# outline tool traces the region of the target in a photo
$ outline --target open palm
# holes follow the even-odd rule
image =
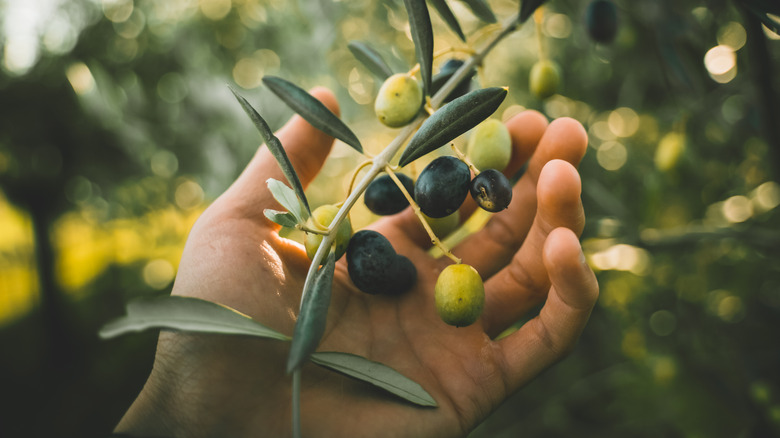
[[[587,138],[581,126],[571,119],[559,119],[549,125],[539,113],[525,112],[508,121],[515,151],[506,174],[512,174],[528,161],[528,169],[516,186],[510,208],[493,216],[484,229],[468,238],[452,251],[477,270],[485,281],[486,307],[480,322],[460,329],[442,323],[436,312],[432,293],[439,272],[451,262],[448,258],[433,259],[428,253],[430,241],[411,210],[381,220],[370,226],[389,238],[397,252],[409,258],[417,266],[418,279],[413,289],[397,297],[367,295],[356,289],[349,279],[344,259],[337,263],[327,328],[319,350],[355,353],[388,365],[417,382],[437,400],[438,408],[419,408],[367,385],[313,365],[304,366],[301,404],[304,437],[431,437],[464,436],[507,397],[571,349],[588,318],[599,291],[594,275],[584,262],[577,236],[584,226],[579,177],[574,167],[584,154]],[[289,345],[279,341],[210,335],[191,335],[162,333],[153,371],[144,389],[116,430],[137,435],[214,436],[290,436],[291,379],[283,374]],[[279,208],[265,186],[267,178],[284,179],[267,148],[261,148],[241,176],[200,218],[188,238],[173,292],[229,305],[280,331],[291,335],[309,262],[301,245],[278,236],[278,227],[262,215],[265,208]],[[316,175],[330,149],[333,140],[295,116],[278,134],[304,185]],[[543,301],[542,311],[513,334],[496,341],[495,337]],[[312,93],[335,112],[339,109],[334,96],[323,88]],[[470,200],[462,208],[463,218],[475,207]]]

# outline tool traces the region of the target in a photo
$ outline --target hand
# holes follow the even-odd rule
[[[578,240],[585,221],[580,198],[580,179],[575,167],[584,154],[588,139],[579,122],[562,118],[549,124],[541,114],[529,110],[508,121],[514,147],[513,158],[506,173],[511,174],[528,160],[528,170],[516,185],[510,208],[493,216],[485,228],[452,249],[485,279],[486,307],[480,322],[460,329],[442,323],[436,312],[432,293],[439,272],[452,261],[447,258],[434,259],[426,253],[431,242],[410,209],[374,223],[371,227],[389,238],[397,252],[406,256],[417,266],[418,280],[413,289],[398,297],[370,296],[357,290],[350,282],[344,258],[337,263],[326,332],[319,350],[355,353],[387,365],[422,385],[439,404],[439,408],[419,408],[365,384],[308,363],[302,368],[302,433],[308,437],[449,437],[466,435],[503,400],[571,350],[586,322],[599,292],[595,276],[585,263]],[[289,436],[291,432],[291,380],[284,372],[289,343],[229,336],[162,333],[160,337],[154,368],[144,389],[116,429],[135,436]],[[310,263],[301,245],[278,236],[278,226],[265,219],[264,208],[280,209],[264,184],[269,177],[284,179],[268,148],[261,148],[235,183],[205,211],[190,233],[172,293],[200,298],[228,305],[283,333],[292,334],[304,279]],[[331,148],[332,139],[296,116],[278,134],[304,186],[316,175]],[[540,314],[506,338],[493,339],[536,305],[545,302]],[[339,107],[331,92],[320,88],[311,92],[335,113]],[[461,213],[473,212],[474,202],[467,202]]]

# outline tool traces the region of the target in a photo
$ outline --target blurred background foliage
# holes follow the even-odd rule
[[[0,426],[0,436],[106,436],[133,399],[150,371],[156,337],[152,332],[100,343],[95,333],[103,323],[121,314],[129,298],[169,293],[188,230],[204,208],[228,186],[256,150],[260,138],[225,85],[236,84],[275,129],[292,115],[260,82],[264,74],[279,75],[302,86],[327,85],[339,95],[343,117],[371,151],[377,151],[395,135],[373,118],[372,102],[379,83],[352,57],[345,44],[360,39],[380,49],[398,72],[412,67],[413,49],[402,1],[168,0],[6,0],[0,3]],[[497,47],[473,81],[480,86],[509,85],[510,97],[500,110],[504,119],[527,107],[553,117],[572,116],[584,124],[591,140],[581,169],[588,222],[583,237],[587,258],[597,273],[603,293],[575,352],[507,401],[470,436],[766,437],[780,435],[780,208],[780,114],[778,110],[780,39],[742,6],[750,2],[715,0],[616,0],[620,28],[613,44],[597,44],[588,38],[583,22],[587,1],[550,0],[540,22],[543,48],[562,68],[563,85],[555,96],[540,102],[528,92],[528,72],[540,53],[533,19]],[[339,201],[345,195],[356,156],[338,143],[309,195],[313,204]],[[478,41],[482,24],[461,1],[449,1],[471,41]],[[437,50],[465,47],[433,12]],[[489,1],[499,18],[517,12],[516,0]],[[360,207],[355,218],[359,227],[375,219]]]

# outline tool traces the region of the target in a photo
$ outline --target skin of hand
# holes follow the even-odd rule
[[[319,350],[349,352],[382,362],[422,385],[437,400],[438,408],[420,408],[393,397],[376,388],[309,363],[302,368],[301,428],[304,437],[454,437],[467,435],[507,397],[570,352],[585,325],[598,296],[598,284],[581,251],[578,236],[584,227],[580,178],[575,168],[586,151],[587,137],[582,125],[571,119],[558,119],[550,123],[539,113],[527,110],[507,122],[513,141],[513,158],[505,173],[510,176],[528,161],[528,169],[515,186],[510,208],[492,216],[486,227],[460,243],[452,252],[477,269],[485,281],[486,305],[480,321],[468,327],[455,328],[442,322],[436,313],[433,292],[438,273],[452,261],[445,257],[434,259],[426,252],[432,243],[410,209],[376,222],[370,227],[386,235],[398,253],[408,256],[419,272],[414,288],[398,297],[368,295],[356,289],[349,278],[344,257],[337,263],[326,331]],[[284,373],[289,343],[255,338],[163,332],[160,336],[153,370],[142,391],[115,430],[135,436],[265,436],[282,437],[291,436],[291,378]],[[265,219],[264,208],[280,209],[265,185],[268,178],[285,179],[267,148],[261,147],[236,182],[203,213],[189,234],[172,294],[196,297],[228,305],[283,333],[292,334],[304,280],[310,263],[301,244],[278,236],[279,226]],[[304,186],[317,174],[334,140],[296,115],[277,133]],[[539,303],[544,303],[540,314],[509,336],[494,341],[495,337]],[[317,87],[311,93],[338,114],[338,102],[329,90]],[[470,198],[461,209],[465,218],[475,207]]]

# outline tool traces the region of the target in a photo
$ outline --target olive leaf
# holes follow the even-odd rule
[[[774,0],[742,0],[743,6],[749,11],[759,18],[766,27],[773,32],[780,35],[780,5]]]
[[[428,0],[429,3],[436,9],[438,14],[449,27],[462,41],[466,42],[466,38],[457,19],[448,5],[445,0]]]
[[[279,211],[270,209],[265,209],[264,214],[269,220],[284,227],[293,228],[299,223],[295,216],[288,212]]]
[[[432,27],[429,12],[425,0],[404,0],[405,5],[410,24],[411,32],[415,47],[416,57],[420,67],[420,71],[422,79],[424,95],[429,95],[430,83],[431,85],[434,42]]]
[[[547,0],[521,0],[520,5],[519,19],[520,23],[524,22],[534,13],[537,8],[543,4]]]
[[[404,166],[463,134],[493,114],[503,101],[507,94],[507,89],[498,87],[493,87],[476,90],[454,100],[437,111],[426,120],[409,142],[399,161],[399,165]]]
[[[262,80],[266,86],[292,109],[314,127],[342,141],[361,153],[363,149],[356,135],[332,112],[321,102],[300,87],[282,78],[271,76],[265,76]]]
[[[304,292],[300,313],[296,322],[286,368],[288,374],[299,368],[302,363],[307,360],[317,347],[324,333],[328,308],[330,303],[331,292],[335,267],[335,252],[331,251],[325,263],[315,275],[310,290]]]
[[[264,140],[270,152],[277,162],[283,173],[290,184],[303,204],[308,214],[311,214],[311,210],[304,192],[303,187],[279,139],[275,136],[266,122],[244,97],[239,94],[234,88],[229,86],[231,91],[246,113],[254,123]]]
[[[357,60],[361,62],[369,71],[380,79],[385,80],[393,74],[393,71],[378,52],[366,43],[358,41],[352,41],[348,43],[348,47]]]
[[[149,329],[162,329],[217,334],[242,335],[267,338],[286,341],[291,338],[255,321],[250,317],[224,305],[191,297],[173,296],[163,296],[165,297],[145,298],[132,301],[127,305],[127,315],[110,322],[100,329],[99,336],[104,339],[111,338],[131,332],[137,332]]]
[[[419,384],[401,374],[389,366],[352,354],[337,352],[319,352],[311,354],[311,361],[316,364],[369,383],[387,391],[417,405],[431,407],[438,407],[437,403],[430,394],[423,389]]]
[[[497,19],[486,0],[463,0],[475,15],[482,21],[489,23],[493,23],[497,22]]]
[[[307,211],[302,208],[301,202],[294,191],[282,182],[271,178],[266,181],[269,190],[273,196],[294,218],[297,223],[303,223],[308,217]]]

